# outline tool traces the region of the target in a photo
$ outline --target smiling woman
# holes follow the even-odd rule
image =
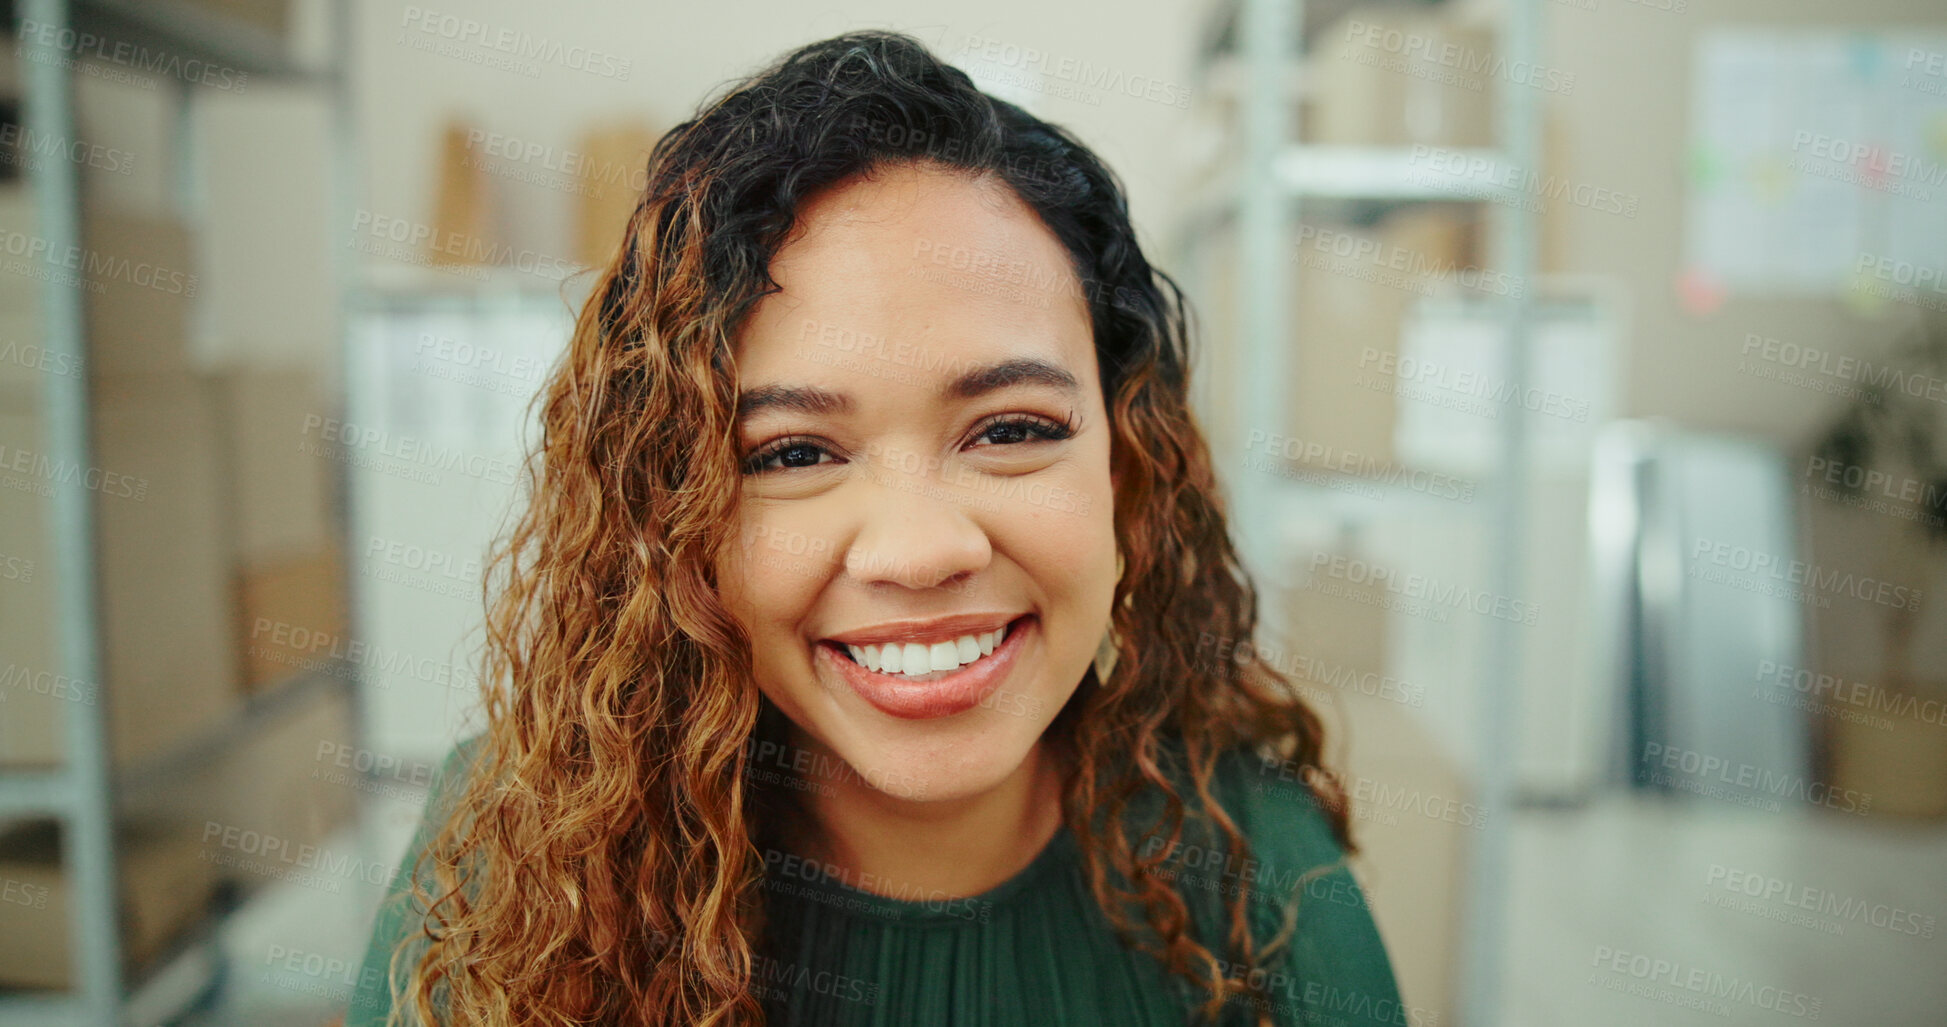
[[[869,32],[812,44],[722,95],[660,141],[626,238],[544,394],[545,440],[531,462],[533,504],[497,553],[482,735],[457,749],[376,928],[350,1024],[1261,1024],[1410,1022],[1346,855],[1352,848],[1342,790],[1320,764],[1320,723],[1274,671],[1250,659],[1255,596],[1233,553],[1203,441],[1187,407],[1188,336],[1182,296],[1140,253],[1115,176],[1068,134],[978,90],[908,37]]]

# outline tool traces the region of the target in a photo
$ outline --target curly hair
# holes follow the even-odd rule
[[[906,161],[1003,182],[1032,208],[1069,254],[1086,299],[1111,427],[1115,534],[1127,562],[1113,600],[1117,661],[1106,683],[1090,669],[1046,734],[1070,758],[1062,814],[1079,841],[1088,885],[1121,937],[1208,993],[1207,1017],[1247,989],[1237,968],[1258,965],[1290,932],[1259,946],[1241,892],[1228,900],[1228,938],[1194,938],[1187,906],[1163,866],[1191,811],[1242,854],[1249,845],[1210,785],[1219,754],[1240,745],[1298,767],[1343,849],[1352,853],[1343,788],[1322,763],[1323,726],[1282,675],[1240,645],[1216,660],[1198,638],[1252,639],[1258,601],[1230,540],[1208,448],[1188,406],[1191,324],[1182,290],[1142,255],[1118,178],[1072,135],[982,91],[908,35],[868,31],[812,43],[726,89],[658,141],[621,247],[596,279],[565,354],[538,397],[542,437],[525,461],[526,509],[490,550],[483,698],[486,726],[470,769],[414,866],[411,895],[424,916],[391,959],[410,996],[394,1008],[430,1024],[762,1024],[751,976],[763,944],[763,790],[751,779],[752,745],[777,718],[754,682],[749,637],[718,596],[714,567],[732,541],[741,490],[732,338],[755,303],[778,288],[768,271],[807,196],[855,175]],[[1159,815],[1139,856],[1123,818],[1138,795],[1160,796]]]

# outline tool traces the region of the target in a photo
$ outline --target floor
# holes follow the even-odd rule
[[[1771,813],[1707,802],[1671,802],[1618,797],[1569,813],[1528,813],[1516,819],[1516,881],[1507,1023],[1522,1025],[1691,1025],[1816,1023],[1884,1027],[1936,1027],[1947,1022],[1947,825],[1917,826],[1861,821],[1839,814]]]

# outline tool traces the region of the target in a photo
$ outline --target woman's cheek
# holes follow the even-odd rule
[[[1078,464],[1063,465],[1060,473],[1042,475],[1020,491],[1003,521],[1019,526],[1017,542],[1039,554],[1041,565],[1055,568],[1083,583],[1106,567],[1112,577],[1115,547],[1112,491],[1104,453],[1101,469]]]
[[[795,630],[827,582],[837,573],[841,562],[836,532],[813,503],[801,502],[761,510],[747,520],[740,533],[737,584],[758,623]]]
[[[752,634],[754,641],[761,641],[765,629],[775,621],[779,606],[787,600],[792,581],[775,570],[784,555],[782,551],[779,518],[747,515],[741,523],[733,545],[719,565],[721,589],[726,604]]]

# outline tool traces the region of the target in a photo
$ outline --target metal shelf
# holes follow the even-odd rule
[[[1287,147],[1277,156],[1273,171],[1278,182],[1290,196],[1304,198],[1437,201],[1444,200],[1477,201],[1511,199],[1519,195],[1516,190],[1455,177],[1416,163],[1415,151],[1409,148],[1336,146],[1303,144]],[[1509,163],[1504,155],[1491,149],[1445,149],[1442,160],[1460,159],[1475,167],[1506,167]]]
[[[1325,515],[1348,523],[1425,517],[1430,512],[1446,516],[1481,517],[1482,506],[1471,502],[1464,502],[1393,482],[1385,482],[1292,462],[1278,472],[1282,477],[1273,493],[1281,515]]]
[[[0,820],[38,816],[60,816],[76,802],[77,789],[71,776],[63,769],[37,769],[10,769],[0,772]]]
[[[168,751],[119,770],[115,773],[117,804],[123,814],[149,803],[160,792],[166,792],[233,750],[235,746],[284,714],[287,710],[304,702],[314,692],[331,688],[352,688],[356,682],[351,664],[335,660],[327,666],[303,671],[282,679],[252,695],[232,713]]]
[[[1429,202],[1525,202],[1519,190],[1486,182],[1468,181],[1419,165],[1411,148],[1296,144],[1284,147],[1273,159],[1271,177],[1282,194],[1292,200],[1390,204]],[[1239,177],[1233,168],[1217,170],[1207,181],[1191,189],[1169,243],[1173,252],[1188,254],[1196,241],[1235,224],[1238,212]],[[1442,152],[1442,161],[1463,160],[1471,166],[1511,167],[1507,154],[1483,148],[1449,148]]]
[[[152,965],[137,973],[140,980],[122,1000],[123,1022],[138,1027],[170,1021],[206,997],[221,978],[223,952],[212,921],[207,921]],[[73,992],[22,991],[0,992],[0,1022],[9,1027],[66,1027],[85,1022],[90,1008]]]
[[[321,69],[308,69],[295,62],[287,40],[259,26],[243,24],[214,12],[209,7],[176,0],[72,0],[70,18],[73,29],[120,43],[127,43],[185,59],[194,59],[252,74],[290,80],[322,74]]]
[[[281,715],[285,709],[303,701],[310,692],[332,687],[352,688],[356,681],[349,664],[338,663],[296,674],[271,685],[248,698],[235,712],[166,752],[115,772],[118,803],[125,809],[142,805],[145,797],[181,779],[230,751],[233,745]],[[0,820],[38,816],[64,818],[76,803],[77,786],[72,775],[63,767],[49,768],[0,768]]]
[[[181,775],[277,710],[279,702],[250,703],[237,717],[162,760],[142,764],[133,777],[110,771],[103,703],[67,707],[60,768],[0,768],[0,818],[53,818],[61,821],[61,865],[68,887],[73,989],[68,993],[0,992],[0,1021],[11,1027],[134,1024],[140,1027],[172,1019],[221,980],[222,954],[214,941],[222,922],[214,913],[186,931],[178,946],[155,966],[129,972],[122,959],[116,828],[119,791]],[[327,0],[332,28],[330,54],[318,68],[301,64],[280,34],[224,16],[216,5],[177,0],[0,0],[11,29],[32,22],[38,31],[16,32],[25,126],[48,139],[74,137],[73,82],[82,61],[127,59],[181,66],[195,61],[249,75],[319,87],[333,100],[338,153],[350,151],[350,100],[343,71],[348,67],[351,23],[346,0]],[[55,660],[63,673],[82,681],[102,681],[95,556],[94,498],[78,480],[58,483],[49,500],[49,546],[63,586],[55,590]],[[74,376],[53,376],[44,385],[41,406],[47,456],[69,466],[89,466],[91,449],[88,381]],[[79,188],[75,168],[65,161],[37,161],[27,170],[42,242],[54,253],[81,247]],[[79,281],[48,275],[40,284],[42,343],[47,352],[85,365],[85,314]],[[341,166],[331,201],[348,209],[350,170]],[[165,76],[188,111],[192,84],[172,73]],[[310,686],[296,680],[278,689],[277,701],[293,699]]]
[[[1215,7],[1202,33],[1192,67],[1200,74],[1212,66],[1233,59],[1248,47],[1248,42],[1240,43],[1239,37],[1249,32],[1243,21],[1248,0],[1226,0]],[[1373,6],[1372,0],[1307,0],[1289,28],[1293,40],[1301,50],[1311,45],[1342,16],[1362,6]],[[1395,0],[1392,6],[1435,10],[1455,0]]]
[[[11,1027],[68,1027],[81,1021],[87,1012],[87,1007],[72,995],[61,993],[18,992],[14,993],[0,993],[0,1021]]]
[[[1201,241],[1234,229],[1240,356],[1231,394],[1241,399],[1240,424],[1257,429],[1282,422],[1294,337],[1290,329],[1290,253],[1301,206],[1309,202],[1496,202],[1495,266],[1523,281],[1533,281],[1538,247],[1537,206],[1495,170],[1540,166],[1540,104],[1535,91],[1507,81],[1496,83],[1497,137],[1493,149],[1312,146],[1293,141],[1294,75],[1318,26],[1353,9],[1358,0],[1236,0],[1219,7],[1196,63],[1196,82],[1232,100],[1242,151],[1231,167],[1214,169],[1176,232],[1176,252],[1192,262]],[[1260,570],[1279,566],[1283,520],[1295,509],[1326,510],[1354,520],[1383,512],[1424,513],[1433,497],[1398,489],[1348,491],[1329,478],[1309,483],[1254,465],[1241,446],[1229,464],[1240,548],[1249,565]],[[1478,836],[1466,868],[1468,943],[1462,951],[1460,1023],[1472,1027],[1500,1022],[1510,855],[1507,819],[1499,818]],[[1473,504],[1447,503],[1488,526],[1495,591],[1510,593],[1521,576],[1528,419],[1516,416],[1501,419],[1495,473]],[[1509,710],[1519,664],[1516,638],[1507,622],[1496,621],[1485,648],[1477,798],[1487,807],[1507,809],[1514,795]],[[1499,52],[1509,62],[1533,61],[1540,51],[1540,0],[1510,0],[1498,8]],[[1507,300],[1506,380],[1528,380],[1533,332],[1532,296]],[[1276,588],[1261,596],[1260,623],[1278,623],[1283,615]]]

